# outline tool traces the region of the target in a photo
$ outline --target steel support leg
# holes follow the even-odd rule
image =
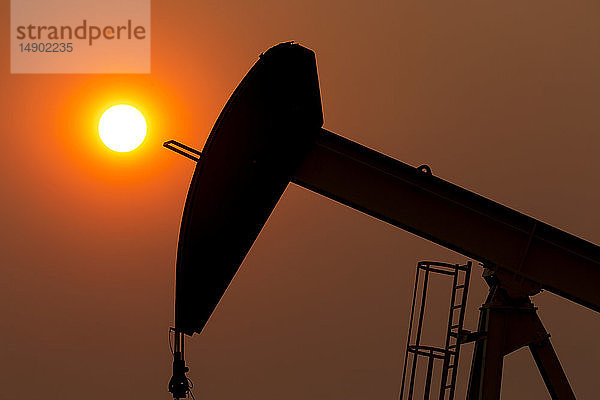
[[[553,400],[575,400],[575,396],[571,388],[563,369],[551,343],[549,338],[541,342],[530,344],[529,348],[547,388],[549,393]]]
[[[482,340],[476,341],[475,346],[467,396],[467,400],[500,400],[500,395],[504,352],[503,351],[503,340],[504,328],[500,322],[486,305],[490,304],[490,299],[493,297],[491,293],[486,303],[480,311],[479,332],[486,332],[486,337]]]
[[[575,397],[550,341],[549,336],[537,314],[536,309],[527,296],[516,299],[509,297],[500,286],[492,286],[488,297],[480,312],[479,331],[483,337],[475,343],[467,400],[500,400],[503,360],[504,356],[528,345],[552,399],[557,400],[574,400]]]

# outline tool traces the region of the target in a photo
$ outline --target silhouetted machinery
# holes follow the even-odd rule
[[[575,399],[574,395],[530,297],[544,289],[596,311],[600,311],[600,247],[436,177],[427,166],[413,167],[323,129],[323,119],[315,56],[312,51],[294,43],[282,43],[262,54],[231,96],[213,128],[201,154],[170,140],[165,145],[197,161],[186,202],[181,225],[176,269],[175,338],[173,373],[169,388],[175,398],[185,398],[189,390],[183,351],[183,337],[201,332],[286,187],[291,182],[429,240],[480,262],[484,267],[484,277],[490,287],[489,296],[481,308],[478,332],[455,331],[458,344],[474,340],[475,346],[467,399],[500,399],[503,356],[528,345],[552,399]],[[442,399],[453,398],[443,394]]]

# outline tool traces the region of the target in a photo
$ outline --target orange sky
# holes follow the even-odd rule
[[[10,75],[9,70],[9,1],[3,1],[0,67],[2,120],[1,207],[0,368],[2,398],[43,399],[170,398],[165,388],[171,371],[166,331],[172,319],[173,277],[178,227],[194,163],[160,148],[162,141],[173,138],[200,149],[227,98],[261,52],[279,42],[293,39],[317,52],[326,128],[414,165],[430,164],[435,174],[596,243],[600,243],[598,171],[600,74],[600,5],[587,1],[473,2],[330,2],[316,1],[214,2],[152,1],[152,73],[148,75]],[[464,261],[462,257],[292,185],[286,192],[203,334],[192,339],[187,355],[197,398],[324,399],[393,399],[399,387],[415,264],[420,260]],[[594,398],[598,391],[596,367],[600,362],[600,315],[545,292],[534,299],[578,398]],[[124,154],[112,152],[100,143],[96,130],[99,115],[112,104],[131,103],[143,112],[149,124],[148,138],[137,151]],[[527,351],[506,358],[503,398],[546,398],[544,387]],[[475,328],[477,309],[486,293],[479,269],[475,269],[466,328]],[[466,368],[471,354],[465,350],[462,362]]]

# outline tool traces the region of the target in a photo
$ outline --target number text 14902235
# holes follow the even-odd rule
[[[21,52],[27,52],[50,53],[68,53],[73,52],[73,44],[64,42],[30,42],[25,43],[19,43],[19,48]]]

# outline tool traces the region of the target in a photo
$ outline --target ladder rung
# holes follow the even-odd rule
[[[444,390],[445,389],[453,388],[453,385],[449,384],[451,385],[448,385],[444,386]]]
[[[461,304],[456,305],[452,306],[453,311],[454,309],[458,309],[462,308],[463,305]]]
[[[459,328],[460,326],[460,324],[456,324],[454,325],[453,325],[449,328],[452,329]]]
[[[455,368],[456,366],[456,364],[450,364],[452,365],[448,365],[447,368],[448,369]]]
[[[455,348],[459,346],[458,344],[452,344],[454,345],[449,345],[448,348]]]
[[[462,284],[455,286],[455,289],[460,289],[465,288],[465,284]]]
[[[454,332],[449,332],[449,335],[453,337],[457,337],[456,338],[458,337],[458,333]]]

